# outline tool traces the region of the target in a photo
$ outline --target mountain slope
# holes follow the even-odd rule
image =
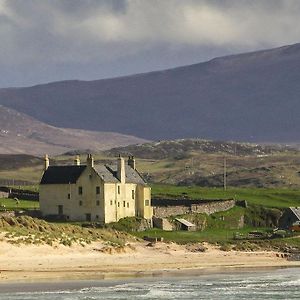
[[[268,155],[274,152],[278,152],[297,151],[295,147],[282,145],[263,145],[247,143],[226,142],[195,139],[182,139],[176,140],[152,142],[142,144],[113,148],[105,151],[106,154],[114,157],[120,154],[124,156],[132,155],[139,158],[148,159],[176,159],[178,160],[190,158],[193,153],[206,154],[216,154],[242,156],[261,156]]]
[[[68,81],[51,83],[27,88],[0,89],[0,104],[16,109],[54,126],[120,132],[150,139],[167,139],[195,137],[223,140],[282,142],[300,142],[300,43],[275,49],[217,58],[208,62],[162,71],[104,80],[90,81]]]
[[[35,155],[41,155],[46,153],[51,154],[58,154],[75,149],[97,151],[111,148],[117,145],[121,146],[138,143],[145,142],[145,140],[134,137],[110,132],[97,132],[73,129],[57,128],[38,121],[26,115],[0,105],[0,153],[5,154],[12,154],[23,153]]]

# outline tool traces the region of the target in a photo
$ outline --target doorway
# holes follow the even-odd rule
[[[58,215],[63,215],[63,205],[58,205]]]
[[[92,214],[88,213],[86,215],[86,221],[90,222],[91,220],[91,215]]]

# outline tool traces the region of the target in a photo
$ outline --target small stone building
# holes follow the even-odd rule
[[[129,157],[126,165],[124,158],[119,157],[116,164],[106,165],[95,165],[93,157],[89,154],[85,165],[81,165],[79,157],[76,157],[73,165],[50,166],[48,156],[45,157],[45,169],[40,184],[40,206],[41,212],[44,217],[56,217],[68,220],[77,221],[92,221],[104,223],[117,222],[120,218],[137,216],[151,220],[153,212],[151,204],[151,189],[144,180],[136,169],[134,157]]]
[[[179,228],[177,229],[181,230],[192,231],[196,231],[196,225],[182,218],[176,218],[175,221],[179,224]]]
[[[289,229],[295,222],[300,221],[300,207],[288,207],[290,208],[286,209],[282,215],[279,220],[279,227],[285,229]]]

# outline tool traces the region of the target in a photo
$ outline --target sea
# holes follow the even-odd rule
[[[300,268],[287,268],[285,269],[276,269],[249,271],[230,272],[193,275],[168,276],[132,278],[115,280],[88,280],[57,282],[0,284],[0,300],[59,300],[61,299],[68,300],[117,299],[170,299],[174,300],[193,299],[230,299],[245,299],[249,300],[268,299],[300,299]]]

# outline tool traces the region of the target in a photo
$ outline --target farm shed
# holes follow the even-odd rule
[[[184,219],[180,218],[176,218],[175,220],[180,224],[180,229],[183,230],[192,231],[196,231],[196,225]]]

